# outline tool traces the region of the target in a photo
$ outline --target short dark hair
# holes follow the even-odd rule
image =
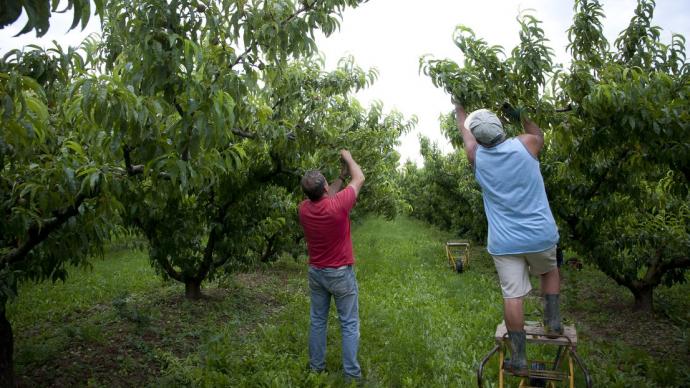
[[[318,170],[308,170],[305,174],[301,180],[301,185],[304,192],[310,200],[315,201],[322,197],[326,190],[325,188],[326,180],[322,173]]]

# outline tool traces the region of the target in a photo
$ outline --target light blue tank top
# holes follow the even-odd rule
[[[488,238],[487,251],[493,255],[504,255],[541,252],[554,246],[560,238],[547,198],[538,160],[530,153],[518,138],[511,138],[492,148],[478,147],[475,158],[475,177],[482,189],[485,212],[488,220]]]

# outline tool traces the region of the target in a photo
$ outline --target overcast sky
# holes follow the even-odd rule
[[[366,106],[373,100],[382,100],[385,110],[398,109],[408,118],[415,114],[420,120],[415,130],[402,138],[399,150],[403,161],[408,158],[420,162],[417,135],[422,134],[437,142],[442,149],[447,151],[451,148],[440,132],[438,122],[439,114],[450,111],[449,97],[442,90],[434,88],[429,79],[418,72],[419,57],[425,54],[462,61],[460,52],[451,41],[455,26],[462,24],[471,28],[491,45],[502,45],[508,53],[518,42],[518,25],[515,19],[521,10],[532,9],[536,17],[543,21],[543,27],[557,58],[555,62],[566,63],[569,57],[565,51],[567,43],[566,29],[570,26],[573,17],[572,0],[482,0],[478,1],[444,0],[371,0],[355,9],[349,9],[344,12],[340,30],[327,38],[319,35],[317,42],[327,61],[327,68],[334,68],[339,58],[353,54],[357,63],[364,68],[376,67],[380,74],[378,81],[370,88],[358,94],[358,98]],[[12,37],[24,26],[23,18],[12,26],[0,30],[0,53],[31,43],[47,46],[54,39],[63,45],[77,45],[85,36],[99,29],[97,19],[93,19],[84,31],[65,32],[71,23],[72,13],[56,14],[50,20],[50,31],[42,39],[36,39],[33,33]],[[671,33],[679,33],[690,39],[690,0],[657,0],[654,23],[663,28],[662,42],[669,42]],[[606,17],[604,24],[605,32],[611,43],[627,25],[637,4],[636,0],[602,0]]]

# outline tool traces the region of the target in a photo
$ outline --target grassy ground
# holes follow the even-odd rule
[[[145,253],[127,250],[108,254],[106,260],[96,260],[92,270],[73,269],[68,282],[23,285],[17,300],[8,307],[8,314],[15,331],[15,366],[20,386],[132,386],[161,385],[165,380],[162,370],[195,352],[223,333],[245,336],[287,304],[286,294],[292,294],[290,280],[301,277],[299,265],[280,265],[251,274],[240,274],[231,281],[207,285],[205,299],[195,302],[185,301],[183,285],[172,282],[162,282],[151,269]]]
[[[343,386],[337,318],[333,310],[329,324],[328,373],[306,374],[307,356],[308,300],[305,263],[290,261],[236,276],[232,280],[205,285],[206,299],[194,304],[183,299],[183,286],[161,282],[150,269],[145,253],[121,250],[94,264],[94,271],[75,271],[67,283],[22,286],[21,295],[8,309],[16,334],[16,368],[22,386],[300,386]],[[442,243],[453,237],[413,220],[401,219],[391,222],[371,218],[353,229],[360,294],[361,337],[360,360],[365,376],[364,386],[475,386],[476,363],[492,348],[494,327],[502,319],[501,298],[491,259],[481,247],[473,247],[471,267],[465,274],[454,274],[446,264]],[[658,316],[640,318],[628,309],[631,302],[626,290],[620,289],[594,269],[586,267],[581,271],[564,269],[564,316],[577,325],[580,343],[578,349],[592,373],[596,386],[690,386],[689,286],[685,285],[660,289],[657,295]],[[540,319],[538,299],[528,298],[526,309],[529,319]],[[552,358],[550,349],[529,348],[529,357]],[[492,362],[487,371],[487,381],[495,380],[497,366]]]

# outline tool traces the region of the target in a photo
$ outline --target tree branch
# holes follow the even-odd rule
[[[269,259],[275,252],[274,246],[277,234],[274,234],[267,239],[267,246],[260,259],[261,262],[268,262]]]
[[[203,260],[195,278],[199,282],[203,281],[206,277],[211,268],[213,261],[213,254],[215,250],[215,245],[217,238],[216,228],[213,227],[210,234],[207,244],[204,250],[204,255]]]
[[[314,7],[318,1],[316,0],[310,4],[305,2],[302,7],[297,10],[286,19],[280,23],[280,26],[283,27],[289,22],[301,14],[310,10],[314,9]],[[232,68],[244,60],[247,55],[253,50],[255,49],[258,44],[258,41],[254,40],[245,50],[242,54],[239,55],[236,59],[229,67]]]
[[[217,228],[212,225],[209,237],[204,252],[203,260],[200,267],[195,280],[201,282],[205,279],[207,275],[210,270],[213,263],[213,254],[215,250],[215,245],[217,238]],[[214,193],[211,189],[209,200],[209,206],[215,206],[216,202]],[[225,211],[219,211],[216,216],[217,221],[222,221],[222,217],[225,215]]]
[[[125,164],[125,170],[128,176],[134,176],[139,175],[144,173],[144,165],[132,165],[131,158],[131,151],[135,149],[131,146],[125,145],[123,148],[123,152]],[[159,172],[158,174],[159,178],[165,179],[167,180],[171,180],[171,176],[166,172]]]
[[[123,145],[123,154],[125,163],[126,171],[129,176],[132,176],[140,174],[144,172],[144,165],[132,165],[131,158],[131,152],[133,148],[127,145]]]
[[[662,263],[660,267],[664,273],[675,269],[686,269],[690,268],[690,256],[684,256],[680,257],[677,257],[667,262]]]
[[[162,258],[157,260],[168,276],[177,281],[182,282],[184,283],[184,279],[182,277],[181,273],[177,272],[173,267],[170,261],[166,258]]]
[[[241,137],[246,138],[255,139],[257,138],[256,134],[245,131],[238,128],[232,128],[231,131],[234,134]]]
[[[52,232],[61,226],[71,218],[79,213],[79,208],[85,200],[91,198],[91,195],[79,194],[75,199],[74,203],[60,210],[53,212],[53,217],[47,221],[42,223],[33,223],[28,230],[28,239],[20,246],[4,256],[0,260],[0,267],[9,264],[14,264],[24,259],[31,250],[46,239]]]
[[[646,284],[653,285],[659,284],[664,273],[662,258],[664,246],[657,248],[656,252],[651,259],[651,261],[648,266],[642,282],[637,282]]]
[[[238,64],[240,62],[244,60],[244,59],[248,54],[248,53],[254,49],[258,43],[255,41],[248,47],[247,47],[245,51],[241,54],[236,59],[230,66],[230,68],[232,68]]]
[[[296,17],[300,14],[308,11],[314,9],[314,7],[317,3],[319,1],[315,0],[310,4],[305,1],[302,8],[299,9],[294,13],[287,18],[282,24],[282,25],[286,24]]]
[[[639,288],[636,284],[636,282],[632,280],[625,276],[623,276],[619,274],[614,271],[607,271],[606,274],[608,276],[612,279],[619,285],[627,288],[631,290]]]

